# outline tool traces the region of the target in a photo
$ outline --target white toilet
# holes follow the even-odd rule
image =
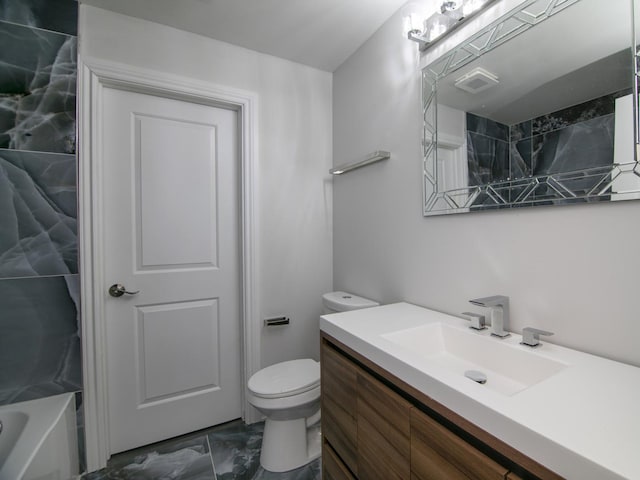
[[[342,291],[335,291],[323,295],[323,299],[324,313],[331,313],[348,311],[372,307],[379,306],[378,302]]]
[[[249,379],[247,387],[247,400],[266,417],[261,450],[260,463],[265,470],[273,472],[284,472],[300,467],[319,457],[321,453],[320,408],[320,364],[311,358],[283,362],[266,367],[257,372]],[[351,310],[379,305],[376,302],[343,292],[333,292],[323,295],[325,313]]]

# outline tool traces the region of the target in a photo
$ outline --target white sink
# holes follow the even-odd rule
[[[455,375],[464,376],[465,372],[471,370],[481,371],[488,379],[482,386],[509,396],[513,395],[554,375],[566,368],[566,364],[542,356],[529,347],[511,343],[488,335],[487,331],[479,332],[463,327],[452,326],[440,322],[383,334],[381,337],[426,359],[433,365]]]
[[[399,303],[321,316],[320,323],[321,331],[413,388],[565,478],[609,480],[640,480],[640,417],[638,410],[640,395],[640,368],[595,356],[545,341],[538,349],[520,345],[521,335],[514,334],[502,340],[491,336],[488,330],[478,332],[468,328],[469,323],[458,317],[407,303]],[[479,384],[464,376],[465,370],[479,370],[487,376],[487,383]]]

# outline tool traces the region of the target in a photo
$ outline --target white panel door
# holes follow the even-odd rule
[[[107,286],[119,284],[136,293],[113,297],[105,291],[108,397],[110,450],[112,454],[241,417],[239,229],[237,139],[237,113],[230,110],[105,87],[103,99],[103,191],[105,202],[105,282]]]

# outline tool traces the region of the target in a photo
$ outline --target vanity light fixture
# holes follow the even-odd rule
[[[420,51],[424,51],[435,41],[439,39],[459,26],[463,21],[467,20],[496,0],[445,0],[437,11],[428,16],[420,11],[420,9],[415,2],[408,5],[405,9],[404,22],[407,38],[418,43]]]

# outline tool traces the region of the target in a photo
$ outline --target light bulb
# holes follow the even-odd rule
[[[410,2],[402,8],[403,24],[403,31],[406,36],[409,33],[416,33],[421,34],[424,20],[426,17],[423,6],[415,2]]]
[[[445,14],[445,11],[452,11],[457,10],[461,6],[463,2],[460,0],[446,0],[448,1],[444,1],[441,7],[441,12]]]
[[[434,40],[446,32],[446,26],[443,24],[438,22],[438,23],[433,24],[428,33],[428,38],[429,42]]]
[[[486,2],[486,0],[465,0],[462,8],[463,16],[467,16],[479,10]]]
[[[403,30],[405,35],[411,32],[416,33],[422,32],[421,31],[423,21],[422,17],[416,13],[408,15],[403,18]]]
[[[425,21],[424,34],[428,41],[432,41],[444,34],[456,21],[449,17],[449,16],[438,13],[434,14]]]

